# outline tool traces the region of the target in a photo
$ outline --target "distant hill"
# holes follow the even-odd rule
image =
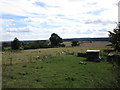
[[[75,41],[109,41],[111,39],[107,37],[103,38],[73,38],[67,39],[63,39],[64,42]]]
[[[111,39],[109,37],[106,37],[102,38],[73,38],[63,39],[64,42],[79,41],[109,41]],[[41,41],[45,42],[46,41],[50,41],[48,40],[25,40],[21,42],[28,42]],[[10,41],[1,41],[4,42],[12,42]]]
[[[65,42],[78,41],[109,41],[111,39],[109,37],[106,37],[102,38],[73,38],[63,39],[64,43]],[[40,41],[50,41],[48,40],[27,40],[29,41],[25,41],[23,42],[27,42]]]

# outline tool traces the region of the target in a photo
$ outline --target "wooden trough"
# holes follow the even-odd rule
[[[80,57],[86,57],[87,59],[87,61],[94,61],[98,62],[102,59],[100,59],[100,55],[98,54],[100,54],[100,50],[87,50],[86,53],[78,53],[77,56]]]
[[[78,53],[77,56],[80,57],[86,57],[86,53]]]
[[[87,55],[86,56],[88,61],[94,61],[99,62],[101,60],[100,57],[99,53],[100,55],[100,50],[87,50],[86,53]]]

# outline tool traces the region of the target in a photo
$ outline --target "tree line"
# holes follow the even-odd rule
[[[49,37],[49,41],[45,40],[39,41],[38,39],[37,41],[25,42],[23,40],[23,42],[18,39],[19,38],[13,38],[15,39],[11,42],[3,42],[2,45],[2,50],[5,51],[9,50],[7,51],[12,50],[22,50],[31,49],[46,48],[62,47],[65,47],[65,44],[63,44],[63,40],[60,36],[55,33],[52,33],[50,39]],[[80,45],[79,41],[72,41],[71,47],[72,46],[76,46]]]
[[[63,44],[63,40],[60,36],[55,33],[52,33],[50,38],[49,39],[50,42],[46,41],[40,41],[26,42],[22,42],[17,39],[18,38],[13,38],[15,39],[11,42],[3,42],[2,44],[2,48],[3,52],[5,50],[18,50],[31,49],[46,48],[62,47],[65,47],[65,44]],[[120,51],[120,21],[117,26],[118,27],[114,29],[113,32],[109,31],[109,36],[111,44],[112,42],[112,47],[113,47],[115,51]],[[73,46],[78,46],[80,45],[79,41],[72,41],[71,46],[75,47]]]

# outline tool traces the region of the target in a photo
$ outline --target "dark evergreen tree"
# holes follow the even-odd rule
[[[16,37],[11,43],[11,48],[14,50],[18,50],[20,48],[21,44],[21,43]]]
[[[53,33],[50,38],[51,39],[49,39],[51,43],[51,46],[54,46],[52,47],[57,46],[61,46],[61,44],[63,41],[61,37],[54,33]]]
[[[113,46],[116,51],[120,51],[120,23],[119,21],[117,28],[114,29],[113,32],[109,31],[110,42],[112,43],[112,48]]]

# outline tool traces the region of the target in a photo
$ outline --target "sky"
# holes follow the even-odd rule
[[[108,31],[113,31],[113,30],[116,26],[116,22],[118,22],[118,1],[120,0],[0,0],[0,30],[1,36],[0,41],[10,41],[14,39],[16,37],[20,40],[44,40],[49,39],[52,33],[56,33],[57,34],[62,38],[80,38],[91,37],[89,38],[96,37],[108,37]]]

